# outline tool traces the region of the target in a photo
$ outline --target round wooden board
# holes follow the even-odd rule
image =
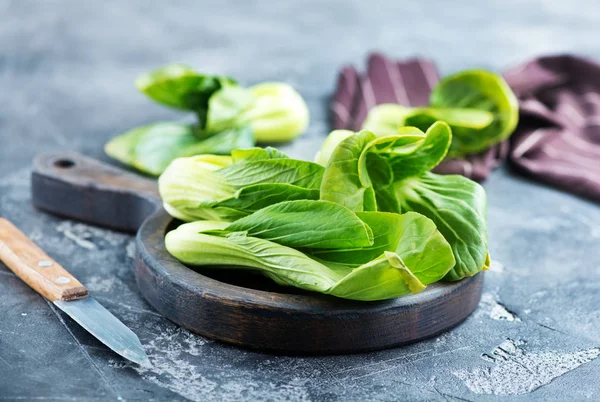
[[[358,352],[392,347],[413,342],[433,336],[456,326],[472,313],[481,298],[483,279],[482,274],[453,283],[431,284],[424,292],[387,301],[371,302],[351,301],[279,286],[262,277],[232,270],[202,269],[201,273],[178,262],[164,248],[164,234],[177,224],[160,206],[155,182],[74,153],[37,156],[32,175],[32,198],[35,206],[50,212],[107,227],[128,231],[137,231],[135,273],[140,291],[152,306],[167,318],[192,331],[208,337],[243,346],[280,352],[320,354]]]

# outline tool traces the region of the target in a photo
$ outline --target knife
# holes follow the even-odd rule
[[[86,288],[74,277],[48,255],[8,220],[0,217],[0,259],[21,279],[37,292],[53,303],[108,347],[123,357],[138,364],[149,366],[150,362],[136,334],[127,327],[93,298],[89,296]]]

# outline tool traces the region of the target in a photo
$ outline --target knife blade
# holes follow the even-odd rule
[[[138,336],[88,294],[87,289],[72,275],[49,256],[14,225],[4,218],[0,218],[0,260],[21,279],[37,292],[50,301],[103,343],[119,355],[140,365],[151,365]]]

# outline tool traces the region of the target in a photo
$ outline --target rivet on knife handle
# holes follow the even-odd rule
[[[86,297],[88,293],[85,287],[73,276],[49,256],[8,220],[0,217],[0,259],[20,278],[36,291],[50,301],[63,300],[69,300]]]

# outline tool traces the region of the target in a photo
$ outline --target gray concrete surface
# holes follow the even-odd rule
[[[597,205],[517,177],[505,170],[497,170],[488,181],[490,237],[493,268],[486,275],[485,295],[479,308],[463,325],[437,338],[406,347],[366,354],[322,357],[286,357],[240,349],[194,335],[165,320],[143,301],[136,288],[132,268],[133,242],[130,236],[50,216],[31,208],[29,174],[32,157],[43,151],[75,150],[103,160],[102,145],[112,136],[134,126],[161,119],[180,119],[181,115],[152,104],[132,87],[136,75],[170,61],[184,62],[201,70],[228,73],[247,85],[264,80],[283,80],[295,85],[308,101],[312,119],[308,133],[284,149],[296,157],[311,157],[328,131],[327,101],[333,89],[337,67],[345,63],[361,64],[369,50],[381,50],[395,57],[422,55],[437,60],[443,73],[476,66],[500,70],[538,54],[573,52],[600,58],[599,26],[600,10],[595,1],[533,1],[529,2],[363,1],[224,1],[118,2],[0,0],[0,215],[9,218],[78,277],[101,302],[140,336],[155,367],[144,370],[123,361],[37,295],[0,264],[0,400],[51,400],[333,401],[400,400],[449,401],[534,400],[538,401],[599,400],[600,396],[600,252],[600,210]]]

